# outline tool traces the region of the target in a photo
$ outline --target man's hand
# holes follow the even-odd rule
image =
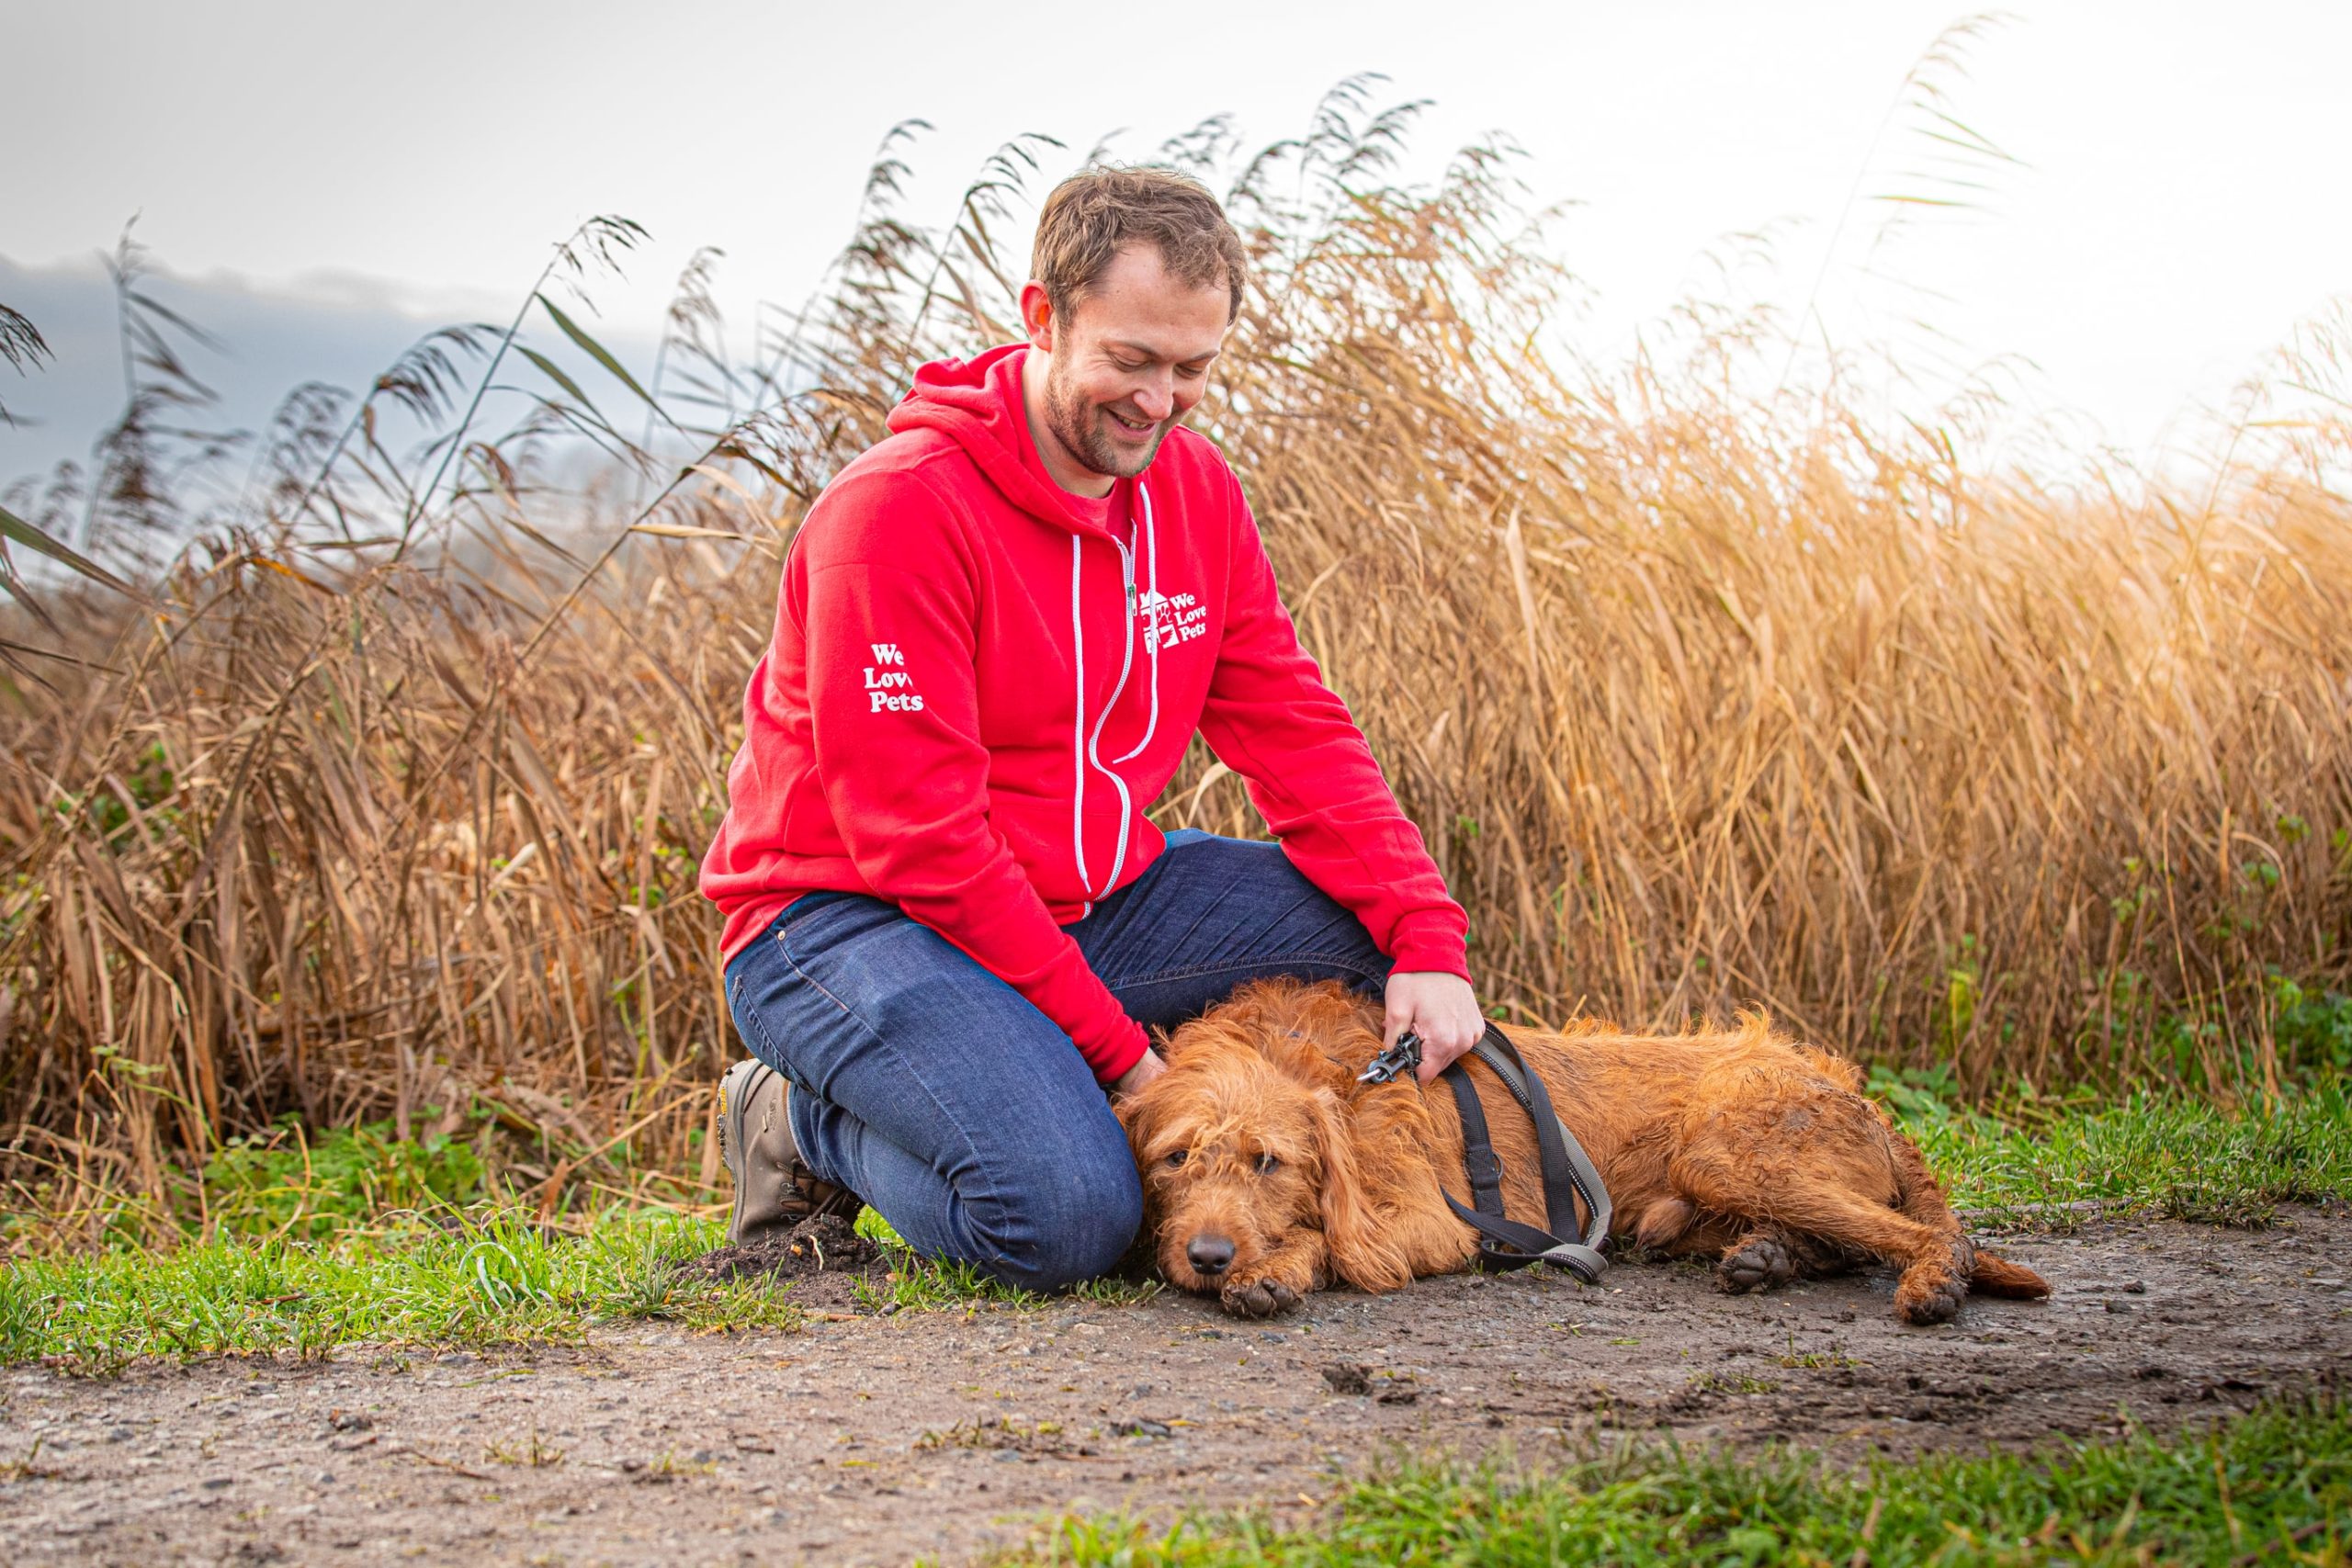
[[[1482,1036],[1487,1025],[1468,980],[1446,972],[1402,972],[1390,974],[1385,987],[1385,1021],[1384,1046],[1393,1045],[1400,1035],[1409,1030],[1422,1042],[1422,1059],[1417,1077],[1425,1085],[1453,1061],[1469,1051]]]
[[[1148,1047],[1136,1063],[1109,1085],[1111,1096],[1114,1100],[1135,1092],[1169,1070],[1157,1052]]]

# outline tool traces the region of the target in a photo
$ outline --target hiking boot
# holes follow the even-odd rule
[[[787,1231],[813,1214],[829,1212],[855,1215],[861,1201],[846,1189],[818,1179],[798,1157],[787,1117],[788,1081],[775,1069],[753,1058],[731,1066],[719,1085],[717,1122],[722,1158],[734,1182],[734,1199],[726,1237],[729,1245],[742,1245]]]

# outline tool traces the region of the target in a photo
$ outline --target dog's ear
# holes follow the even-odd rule
[[[1131,1146],[1139,1152],[1151,1135],[1156,1121],[1155,1107],[1159,1098],[1150,1091],[1159,1079],[1139,1090],[1113,1097],[1111,1106],[1114,1115],[1127,1134]]]
[[[1322,1171],[1319,1194],[1322,1226],[1333,1272],[1358,1288],[1375,1292],[1401,1288],[1411,1280],[1411,1269],[1401,1250],[1380,1235],[1376,1220],[1364,1201],[1347,1111],[1336,1094],[1320,1089],[1312,1095]]]

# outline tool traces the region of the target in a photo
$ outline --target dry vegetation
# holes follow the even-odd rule
[[[1406,114],[1371,115],[1346,88],[1307,137],[1244,160],[1217,124],[1170,148],[1227,188],[1261,269],[1213,394],[1194,419],[1242,473],[1307,644],[1353,708],[1472,917],[1482,995],[1524,1016],[1591,1009],[1640,1023],[1758,1003],[1844,1049],[1895,1063],[1949,1062],[1962,1089],[2154,1078],[2227,1097],[2279,1082],[2272,975],[2341,981],[2352,903],[2352,533],[2344,421],[2248,422],[2193,489],[2101,472],[2061,491],[1969,454],[1966,417],[1887,431],[1861,422],[1835,378],[1804,394],[1731,391],[1769,344],[1729,318],[1619,372],[1563,371],[1532,349],[1564,283],[1493,149],[1467,152],[1435,189],[1386,183]],[[731,363],[697,258],[651,373],[603,364],[569,295],[637,237],[611,221],[575,235],[512,329],[429,339],[357,404],[305,388],[227,500],[197,504],[168,459],[165,397],[131,417],[79,503],[133,547],[158,519],[198,528],[203,542],[152,571],[149,601],[49,595],[57,627],[18,624],[0,726],[0,1116],[18,1198],[73,1229],[130,1193],[187,1210],[172,1173],[292,1111],[313,1128],[392,1115],[401,1130],[490,1111],[483,1146],[515,1187],[696,1196],[716,1173],[706,1095],[730,1053],[711,914],[693,891],[786,543],[824,477],[869,440],[917,361],[1010,337],[1031,145],[1006,148],[936,232],[901,220],[896,142],[879,163],[854,242],[816,301]],[[1258,832],[1237,782],[1203,753],[1157,809],[1159,821]],[[2341,413],[2347,379],[2318,331],[2278,377]],[[587,493],[559,482],[585,442],[618,459]],[[139,346],[150,387],[173,387],[172,322]]]

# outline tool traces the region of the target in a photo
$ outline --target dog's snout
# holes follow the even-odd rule
[[[1193,1239],[1187,1247],[1186,1256],[1193,1267],[1203,1274],[1213,1275],[1220,1273],[1231,1265],[1235,1252],[1234,1244],[1226,1237],[1211,1235],[1204,1235]]]

